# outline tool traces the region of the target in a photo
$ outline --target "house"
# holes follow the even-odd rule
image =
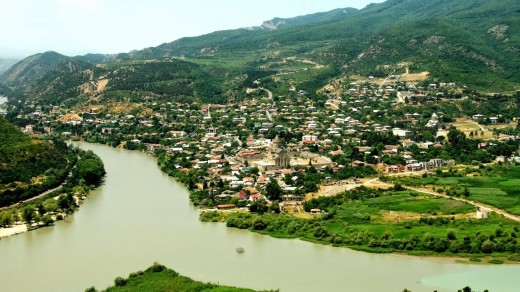
[[[311,209],[310,212],[310,214],[322,214],[322,210],[320,209]]]
[[[408,130],[404,130],[399,128],[393,128],[392,131],[393,135],[405,138],[410,137],[413,135],[413,132]]]
[[[306,142],[307,141],[311,142],[314,141],[318,141],[318,136],[314,135],[303,135],[302,138],[302,142]]]
[[[218,205],[215,207],[219,210],[229,210],[234,209],[237,207],[233,204],[227,204],[223,205]]]
[[[402,146],[406,148],[407,147],[409,147],[416,144],[416,142],[410,139],[405,139],[407,140],[402,140],[401,142]]]
[[[304,197],[300,196],[292,195],[286,195],[282,196],[282,198],[283,201],[288,201],[299,202],[303,201]]]
[[[257,201],[263,196],[259,193],[255,193],[257,194],[251,194],[249,197],[249,201]]]
[[[392,165],[387,168],[387,172],[390,173],[399,173],[404,172],[405,168],[405,166],[401,164],[396,164],[398,165]]]
[[[489,218],[489,216],[491,212],[491,210],[486,208],[477,208],[476,214],[476,218],[479,219],[484,219]]]

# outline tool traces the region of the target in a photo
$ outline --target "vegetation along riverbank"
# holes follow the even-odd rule
[[[128,278],[118,277],[114,279],[114,286],[113,286],[101,291],[112,292],[122,291],[120,292],[145,291],[153,292],[166,291],[189,292],[194,291],[217,292],[254,292],[254,290],[248,289],[231,287],[227,286],[222,286],[218,284],[199,282],[178,274],[177,272],[157,263],[155,263],[144,271],[140,271],[130,274]],[[85,290],[85,292],[92,292],[99,291],[94,287],[90,287]]]
[[[67,215],[73,212],[86,197],[90,191],[100,185],[105,174],[103,162],[93,152],[85,151],[67,145],[61,139],[53,139],[49,141],[34,138],[24,134],[7,122],[4,118],[0,117],[0,134],[2,142],[0,146],[0,211],[0,238],[24,232],[36,228],[52,225],[54,221],[61,220]]]

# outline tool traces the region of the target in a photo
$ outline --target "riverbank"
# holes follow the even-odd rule
[[[80,151],[78,160],[67,175],[65,181],[59,186],[13,205],[0,210],[0,238],[16,235],[25,232],[47,226],[51,226],[56,221],[63,220],[67,215],[72,213],[80,206],[82,201],[86,199],[89,193],[100,185],[105,174],[104,165],[100,158],[92,152]]]
[[[9,227],[0,228],[0,239],[11,236],[23,233],[28,231],[27,225],[25,224],[20,224],[16,225]]]
[[[514,263],[507,260],[508,256],[514,256],[520,249],[516,235],[518,231],[518,223],[496,214],[490,214],[489,218],[480,220],[462,215],[474,211],[472,206],[464,203],[406,190],[379,190],[362,187],[334,197],[315,198],[302,204],[305,209],[319,208],[327,211],[304,218],[284,213],[276,214],[270,209],[263,210],[261,214],[211,211],[201,213],[200,220],[207,222],[225,222],[227,227],[243,229],[278,238],[296,238],[310,242],[338,247],[345,247],[360,251],[374,253],[401,253],[419,257],[447,257],[453,262],[464,262],[471,258],[489,258],[491,264],[504,263]],[[402,215],[396,221],[380,211],[394,209]],[[420,212],[417,216],[403,216],[411,211]]]

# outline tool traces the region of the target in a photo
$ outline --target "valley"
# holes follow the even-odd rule
[[[180,203],[165,195],[189,197],[191,213],[183,216],[202,221],[189,224],[225,233],[186,234],[153,221],[173,219],[168,215],[143,219],[157,228],[151,238],[173,240],[168,232],[180,232],[189,238],[218,238],[236,233],[256,241],[313,247],[340,256],[368,257],[373,261],[390,256],[456,262],[454,269],[494,270],[493,266],[503,264],[506,271],[517,271],[520,249],[518,238],[520,215],[520,80],[518,76],[520,39],[519,2],[510,0],[495,2],[480,0],[442,1],[390,0],[360,9],[341,9],[293,18],[276,18],[254,27],[222,31],[177,40],[154,47],[117,54],[92,54],[70,57],[52,51],[36,54],[17,63],[0,76],[0,95],[8,96],[0,121],[23,145],[7,144],[0,148],[7,154],[0,156],[0,205],[18,209],[0,211],[1,226],[39,225],[44,214],[53,220],[72,212],[98,185],[103,188],[104,162],[122,165],[136,173],[140,194],[125,188],[126,200],[139,200],[144,215],[152,212],[147,203],[166,212],[163,202]],[[179,184],[152,201],[154,187],[138,178],[142,165],[112,160],[119,156],[142,162],[143,153],[154,158],[146,163],[146,171],[157,174],[159,170]],[[423,285],[440,273],[435,265],[433,274],[415,276],[415,284],[400,276],[402,283],[420,291],[430,289]],[[144,227],[128,214],[112,211],[128,224],[112,226],[133,233],[132,224]],[[181,273],[197,279],[198,273],[181,259]],[[82,152],[64,144],[64,140],[105,154]],[[429,287],[464,287],[461,283],[434,281]],[[151,257],[142,254],[142,260],[132,263],[133,270],[150,264]],[[122,184],[112,184],[107,176],[107,190],[113,197]],[[263,280],[250,287],[257,289],[278,288]],[[227,283],[245,288],[246,282],[225,276]],[[64,184],[65,190],[47,196],[45,190]],[[46,166],[24,167],[35,160],[41,160]],[[23,147],[39,148],[39,155],[24,151]],[[172,257],[155,256],[162,262],[173,263]],[[299,290],[282,283],[282,291]],[[310,253],[305,260],[321,262]],[[69,184],[65,178],[69,173],[76,180]],[[335,290],[343,282],[333,277]],[[74,175],[75,164],[85,171]],[[31,196],[46,195],[33,203]],[[116,177],[124,171],[111,169]],[[120,281],[132,282],[136,275]],[[140,217],[138,210],[130,215]]]

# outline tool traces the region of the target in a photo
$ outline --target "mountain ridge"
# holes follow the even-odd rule
[[[321,80],[309,89],[311,95],[328,79],[341,75],[369,75],[375,71],[389,72],[380,69],[389,64],[410,63],[412,70],[420,72],[428,71],[432,80],[445,81],[456,81],[485,91],[514,90],[520,83],[519,69],[520,64],[520,2],[511,0],[496,2],[480,0],[462,0],[458,1],[434,0],[426,2],[417,0],[389,0],[382,3],[369,5],[361,10],[345,8],[288,19],[275,18],[269,21],[271,28],[241,29],[218,31],[198,37],[183,38],[154,47],[114,55],[92,54],[74,57],[49,54],[54,61],[45,63],[47,59],[39,55],[41,64],[34,64],[34,56],[25,59],[0,76],[0,93],[38,97],[61,95],[71,99],[82,94],[79,86],[95,81],[104,75],[117,76],[109,73],[124,67],[133,68],[135,74],[147,72],[149,66],[137,65],[152,59],[168,68],[173,58],[202,66],[196,67],[191,65],[178,67],[188,70],[190,84],[173,74],[167,79],[153,77],[149,80],[141,80],[137,88],[143,94],[162,95],[173,92],[178,88],[183,92],[194,97],[215,98],[222,101],[236,95],[245,79],[249,85],[253,76],[269,76],[286,70],[277,65],[286,63],[287,59],[300,58],[310,64],[318,64],[328,71],[320,75]],[[214,94],[198,85],[199,90],[195,90],[193,78],[201,78],[214,81],[207,83],[219,94]],[[107,90],[118,88],[131,90],[120,76],[108,81]],[[214,79],[212,71],[224,74]],[[221,77],[228,76],[228,83]]]
[[[0,56],[0,75],[6,71],[12,66],[21,60],[18,59],[12,58],[1,58]]]

